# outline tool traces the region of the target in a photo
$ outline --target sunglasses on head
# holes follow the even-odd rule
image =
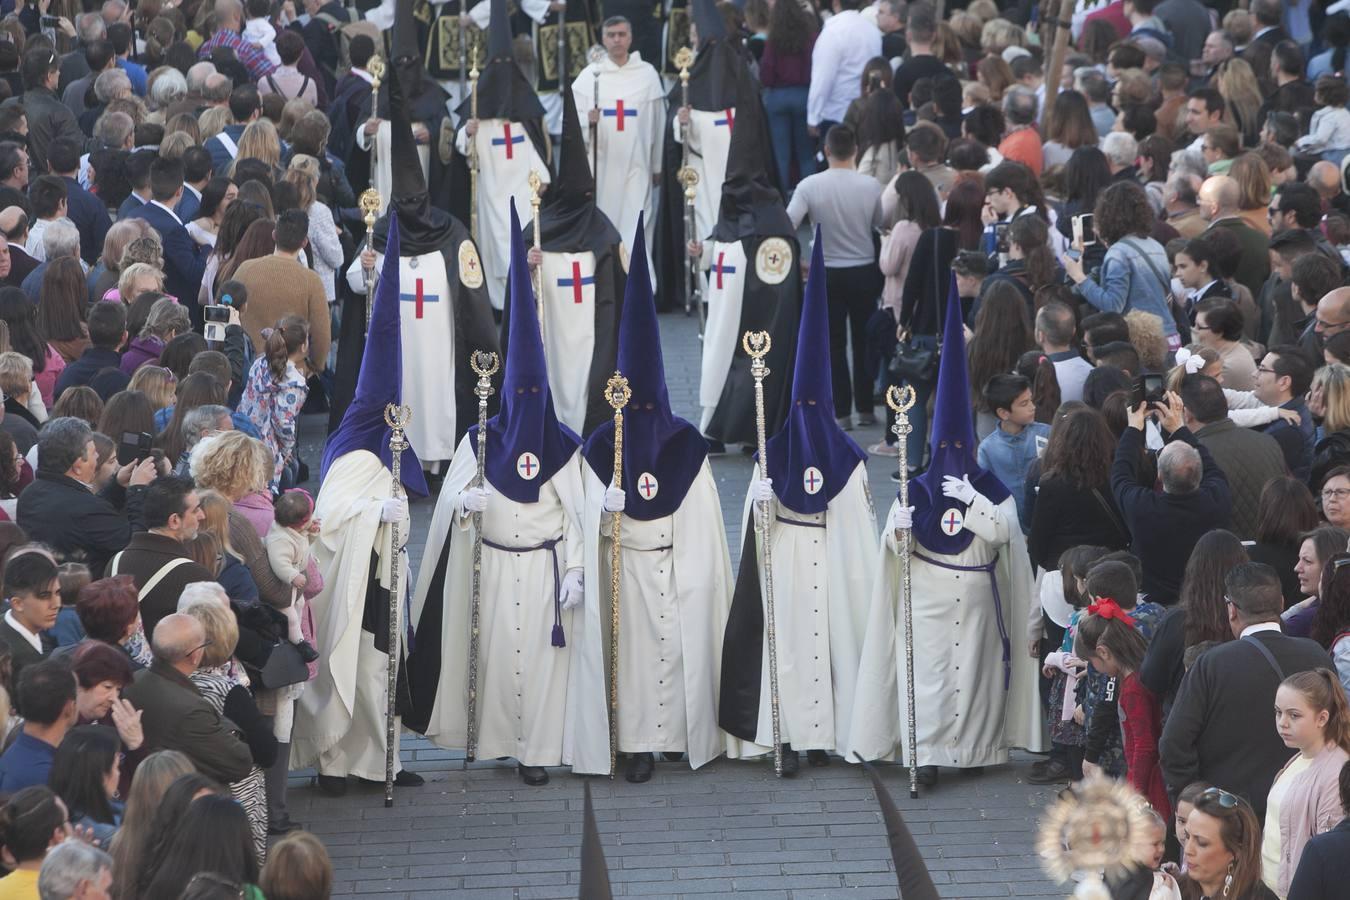
[[[1210,802],[1217,802],[1219,806],[1225,809],[1232,809],[1238,806],[1242,799],[1238,796],[1216,787],[1211,787],[1202,792],[1197,799],[1201,801]]]

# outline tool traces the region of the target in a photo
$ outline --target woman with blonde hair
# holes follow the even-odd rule
[[[333,867],[328,853],[320,840],[309,832],[299,831],[287,835],[274,846],[260,876],[259,888],[269,900],[329,900],[332,891]]]
[[[182,133],[187,134],[193,144],[198,144],[202,142],[200,127],[197,117],[189,113],[180,113],[169,118],[165,126],[166,138],[175,133]]]
[[[281,159],[281,143],[275,126],[269,119],[259,118],[248,124],[238,140],[238,153],[228,173],[232,178],[238,161],[244,159],[257,159],[274,168],[279,167]]]
[[[152,227],[142,218],[129,218],[113,222],[105,236],[102,252],[98,261],[88,274],[89,298],[91,303],[103,298],[107,291],[116,287],[123,261],[123,255],[126,248],[135,240],[155,233]]]
[[[107,292],[102,299],[106,301],[119,300],[129,307],[136,298],[147,292],[163,293],[164,287],[164,275],[162,271],[150,264],[137,262],[127,265],[120,273],[115,287]]]
[[[1320,489],[1333,469],[1350,463],[1350,368],[1339,363],[1318,368],[1314,374],[1308,397],[1308,408],[1315,418],[1320,415],[1322,422],[1315,447],[1309,483],[1314,492]]]
[[[1012,22],[1002,18],[995,18],[985,22],[981,34],[981,48],[987,56],[996,56],[1001,57],[1005,49],[1012,46],[1025,47],[1027,42],[1025,32]]]
[[[199,135],[200,140],[203,144],[211,138],[221,133],[227,125],[231,123],[230,113],[227,107],[212,107],[205,110],[198,119]]]
[[[343,262],[343,251],[333,215],[329,207],[317,198],[317,188],[320,172],[320,164],[316,158],[305,154],[296,154],[291,161],[283,180],[296,185],[298,198],[297,207],[308,215],[309,225],[309,251],[313,269],[323,282],[329,304],[336,301],[336,272]]]
[[[177,379],[171,370],[160,366],[141,366],[133,375],[127,389],[129,391],[139,391],[145,394],[155,412],[173,407],[176,402],[176,391]]]
[[[181,159],[183,154],[188,148],[196,145],[196,141],[189,135],[181,131],[167,133],[161,142],[158,151],[161,158],[169,160],[176,160]]]
[[[1244,147],[1252,147],[1257,145],[1261,126],[1260,109],[1264,101],[1259,82],[1250,64],[1240,57],[1233,57],[1220,64],[1211,82],[1224,98],[1227,108],[1227,119],[1240,133]]]
[[[1247,224],[1267,235],[1271,233],[1269,210],[1273,189],[1270,169],[1260,154],[1250,151],[1237,156],[1227,174],[1236,181],[1240,194],[1239,205],[1240,215]]]

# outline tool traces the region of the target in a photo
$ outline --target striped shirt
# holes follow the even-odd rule
[[[225,47],[233,50],[240,61],[247,69],[254,80],[260,80],[273,72],[277,68],[267,57],[263,49],[246,41],[239,34],[223,28],[217,30],[209,39],[202,44],[198,51],[199,58],[209,61],[212,51],[217,47]]]

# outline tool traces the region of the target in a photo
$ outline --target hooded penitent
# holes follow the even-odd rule
[[[488,33],[487,62],[480,72],[477,84],[477,119],[503,119],[525,123],[543,118],[544,110],[533,88],[519,68],[515,60],[507,0],[491,0],[491,14]],[[461,120],[471,117],[474,110],[472,98],[465,97],[456,111]],[[541,156],[545,151],[541,142],[540,147]]]
[[[918,543],[929,551],[945,555],[957,555],[969,546],[975,535],[968,528],[959,528],[950,534],[942,525],[949,511],[956,510],[963,518],[969,506],[942,494],[944,476],[969,477],[976,490],[996,506],[1009,496],[1009,491],[996,476],[980,467],[976,459],[977,442],[972,418],[961,304],[953,275],[947,303],[934,411],[929,432],[930,462],[928,469],[910,484],[910,502],[914,505],[913,534]]]
[[[829,333],[821,230],[817,227],[798,336],[791,399],[784,428],[766,441],[767,474],[773,480],[774,492],[785,507],[800,513],[821,513],[847,483],[857,465],[866,460],[866,454],[839,426],[834,416],[828,337]],[[812,468],[817,469],[824,485],[813,492],[808,492],[801,474]]]
[[[632,395],[624,411],[623,456],[623,489],[629,499],[623,515],[640,520],[652,520],[674,514],[706,460],[707,444],[694,425],[674,415],[669,402],[658,325],[646,263],[644,230],[639,219],[631,256],[631,268],[624,299],[624,312],[619,333],[618,370],[627,378]],[[611,420],[599,426],[588,438],[583,451],[590,468],[605,483],[612,481],[614,457],[614,428]],[[661,490],[647,500],[637,488],[637,480],[644,471],[659,476]]]
[[[398,260],[399,226],[395,215],[389,229],[389,241],[394,253],[386,257],[383,276],[374,296],[369,336],[366,342],[354,398],[347,407],[339,427],[328,437],[322,462],[321,479],[336,458],[356,450],[367,450],[379,457],[387,466],[391,466],[392,456],[389,446],[391,431],[385,420],[385,411],[388,404],[400,405],[402,401],[402,353],[399,305],[399,269]],[[408,492],[425,497],[428,493],[420,462],[410,446],[401,454],[401,479]]]
[[[540,214],[541,245],[543,250],[567,252],[585,249],[599,254],[612,249],[621,242],[620,233],[595,203],[596,183],[590,168],[588,152],[583,136],[573,94],[570,90],[564,92],[564,107],[559,178],[551,183],[543,198]],[[532,237],[532,225],[526,231],[527,239]]]
[[[516,209],[511,203],[512,234],[510,283],[511,313],[514,326],[509,336],[500,413],[487,422],[486,476],[493,487],[517,503],[537,503],[540,488],[572,457],[580,443],[580,437],[557,421],[549,388],[547,368],[535,308],[535,301]],[[476,441],[477,425],[470,428],[470,439]],[[533,470],[528,472],[522,469],[522,460]]]

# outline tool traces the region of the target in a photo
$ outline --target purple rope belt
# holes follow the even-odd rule
[[[967,572],[984,572],[989,575],[993,596],[997,626],[1001,640],[1006,691],[1010,686],[1011,655],[1010,642],[1004,619],[1001,601],[995,570],[998,560],[998,554],[988,563],[976,566],[964,566],[937,561],[915,550],[913,555],[929,564],[949,570]]]
[[[482,542],[489,547],[503,552],[522,553],[543,550],[549,550],[553,566],[555,622],[553,626],[551,642],[554,647],[562,648],[566,646],[563,628],[561,621],[561,576],[556,548],[563,538],[549,539],[535,546],[515,547],[496,543],[484,537]]]
[[[823,529],[827,526],[821,522],[814,522],[798,520],[787,518],[780,515],[775,515],[776,521],[783,524],[805,527]]]

